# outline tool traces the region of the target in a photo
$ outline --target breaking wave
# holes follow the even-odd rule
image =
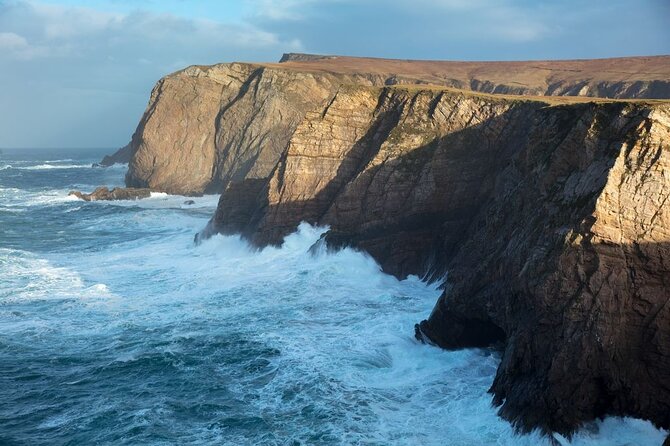
[[[401,281],[385,274],[369,256],[350,249],[313,255],[309,250],[326,229],[303,224],[279,246],[256,250],[238,236],[215,236],[196,247],[192,236],[204,226],[214,211],[218,196],[194,198],[160,194],[138,201],[100,202],[70,201],[62,185],[50,190],[6,187],[1,193],[32,204],[19,213],[0,213],[0,226],[16,232],[0,232],[0,404],[0,443],[17,444],[371,444],[449,444],[550,445],[550,440],[536,433],[520,436],[495,413],[488,391],[500,359],[496,352],[476,349],[448,352],[414,341],[413,324],[427,316],[441,290],[414,277]],[[591,445],[661,444],[665,433],[642,420],[609,418],[582,429],[571,441],[556,436],[558,444]],[[69,187],[85,184],[91,179],[75,177]]]

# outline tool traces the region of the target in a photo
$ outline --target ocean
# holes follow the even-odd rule
[[[67,196],[72,188],[89,192],[98,186],[122,186],[127,165],[91,168],[105,153],[98,150],[5,150],[0,156],[0,445],[16,445],[549,445],[551,440],[536,433],[521,436],[497,416],[487,392],[501,357],[493,350],[444,351],[415,341],[413,325],[428,316],[441,290],[414,277],[401,281],[381,272],[375,261],[365,254],[348,249],[335,253],[309,253],[309,249],[326,229],[303,224],[278,248],[253,249],[238,236],[216,236],[196,246],[192,239],[214,213],[218,196],[195,197],[192,206],[184,203],[191,198],[157,193],[140,201],[86,202]],[[611,417],[584,427],[571,441],[557,435],[559,444],[590,445],[661,445],[666,434],[645,421]]]

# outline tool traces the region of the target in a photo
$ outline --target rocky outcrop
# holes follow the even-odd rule
[[[151,189],[135,188],[115,188],[110,190],[106,187],[99,187],[89,194],[83,193],[79,191],[71,191],[68,195],[76,197],[85,201],[100,201],[123,200],[135,200],[151,197]]]
[[[212,67],[191,67],[184,71],[162,79],[154,89],[147,112],[142,119],[132,143],[137,152],[130,163],[126,181],[128,186],[158,189],[173,193],[192,195],[223,190],[231,182],[247,179],[266,179],[275,167],[293,132],[308,110],[324,105],[330,98],[340,80],[332,76],[271,69],[249,64],[229,64]]]
[[[448,348],[502,345],[502,361],[491,390],[503,416],[522,429],[539,428],[568,434],[582,423],[607,414],[628,415],[649,419],[660,426],[670,428],[670,149],[670,103],[659,101],[590,101],[561,98],[525,98],[456,91],[450,88],[402,84],[434,82],[435,73],[421,77],[402,61],[382,61],[367,72],[357,70],[359,60],[289,58],[283,64],[227,64],[210,67],[191,67],[159,81],[133,140],[127,185],[184,194],[221,191],[216,214],[196,241],[215,233],[240,233],[257,245],[278,244],[303,221],[330,227],[320,243],[330,247],[352,246],[370,253],[386,271],[403,278],[409,273],[444,282],[445,290],[429,318],[417,326],[417,338]],[[388,62],[405,68],[388,78]]]
[[[318,55],[314,54],[298,53],[284,53],[280,59],[279,63],[290,62],[300,62],[321,60],[330,58],[334,58],[337,56]]]
[[[94,167],[108,167],[118,163],[119,164],[128,164],[134,153],[132,143],[130,143],[116,151],[114,154],[104,156],[100,163],[95,164]]]

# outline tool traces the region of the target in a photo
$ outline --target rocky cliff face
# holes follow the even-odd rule
[[[332,97],[340,84],[355,81],[353,77],[306,73],[248,64],[225,64],[212,67],[191,67],[161,80],[153,90],[149,104],[131,144],[135,149],[126,181],[129,186],[147,187],[172,193],[191,194],[223,191],[231,183],[246,180],[268,179],[295,130],[309,110],[322,108]]]
[[[277,244],[302,221],[331,226],[321,243],[331,247],[352,246],[368,251],[387,271],[401,277],[414,273],[445,282],[445,291],[429,318],[417,327],[417,337],[449,349],[502,343],[504,356],[491,390],[503,416],[522,427],[569,432],[583,422],[607,414],[633,415],[670,428],[670,105],[666,102],[595,102],[505,97],[450,90],[441,87],[383,86],[386,78],[378,73],[303,71],[278,65],[229,64],[212,67],[193,67],[160,80],[133,140],[134,153],[127,178],[128,185],[188,194],[222,190],[218,209],[205,233],[241,233],[257,245]]]
[[[449,349],[476,346],[499,340],[505,340],[503,360],[491,389],[503,415],[524,429],[539,426],[549,430],[570,431],[582,421],[609,414],[630,415],[649,419],[667,428],[670,424],[670,230],[670,151],[667,146],[670,135],[670,111],[668,107],[638,108],[618,104],[605,107],[587,107],[579,112],[566,108],[529,134],[530,138],[498,175],[495,188],[470,225],[457,252],[449,262],[446,288],[429,319],[418,326],[416,334]]]
[[[231,183],[246,179],[266,179],[287,147],[290,139],[308,112],[319,113],[343,86],[432,85],[499,94],[557,96],[556,101],[564,100],[562,96],[590,96],[624,98],[670,98],[670,56],[573,61],[499,62],[454,62],[410,61],[288,54],[280,64],[251,64],[235,63],[210,66],[194,66],[162,78],[153,90],[147,109],[130,143],[106,162],[131,162],[126,185],[189,195],[224,191]]]

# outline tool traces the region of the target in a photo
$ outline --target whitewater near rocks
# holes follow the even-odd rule
[[[487,393],[500,359],[494,351],[477,349],[449,352],[417,342],[412,336],[413,324],[428,314],[441,291],[413,277],[400,281],[383,273],[371,257],[351,250],[309,253],[325,229],[302,224],[281,246],[256,250],[238,236],[216,236],[197,246],[191,240],[213,214],[218,196],[195,197],[192,205],[183,205],[185,197],[158,193],[139,201],[85,202],[66,195],[70,189],[90,190],[98,185],[121,186],[126,168],[91,169],[92,159],[80,153],[50,158],[40,153],[6,152],[0,162],[13,168],[0,171],[0,440],[4,444],[290,444],[482,444],[525,445],[550,444],[538,434],[516,436],[509,424],[498,417]],[[608,418],[576,434],[572,445],[661,444],[666,433],[641,420]]]

